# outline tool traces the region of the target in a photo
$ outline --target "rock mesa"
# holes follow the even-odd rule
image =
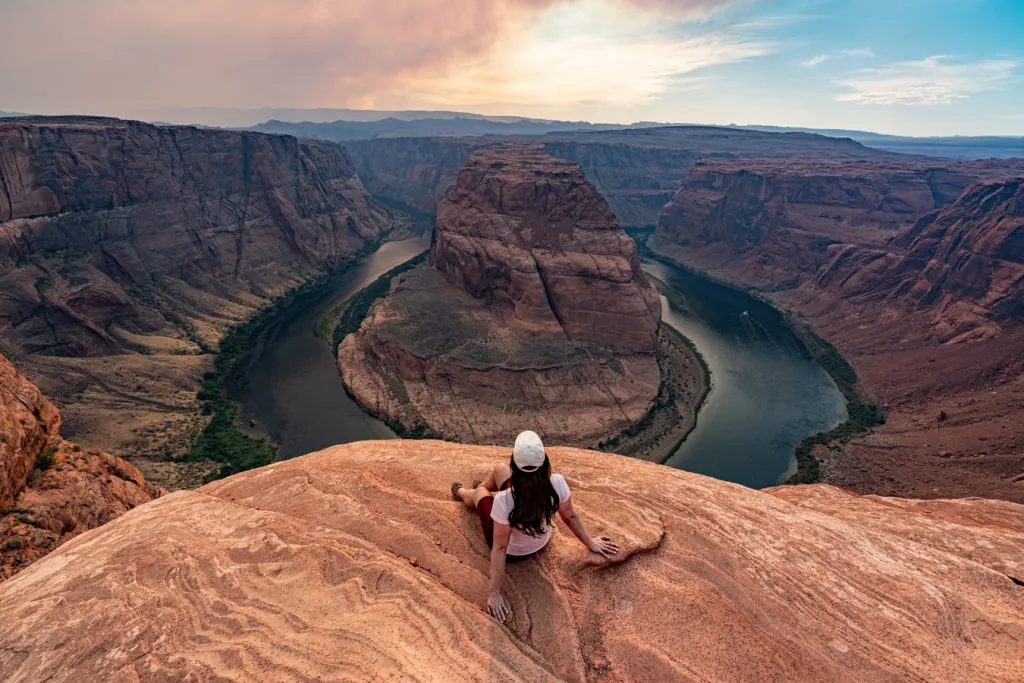
[[[394,280],[391,292],[372,308],[360,330],[343,341],[338,355],[345,385],[366,408],[392,422],[468,441],[494,443],[509,440],[527,423],[550,438],[567,443],[591,445],[640,421],[657,395],[660,376],[655,354],[661,313],[659,296],[640,268],[635,245],[620,227],[608,205],[576,165],[549,157],[534,149],[500,147],[479,152],[470,160],[438,209],[429,263]]]

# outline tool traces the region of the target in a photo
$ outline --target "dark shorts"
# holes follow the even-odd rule
[[[491,517],[491,513],[494,500],[494,496],[487,496],[479,501],[476,510],[481,522],[486,541],[489,548],[493,547],[494,523]],[[506,554],[506,562],[520,562],[532,558],[544,550],[542,549],[528,555],[521,556]]]

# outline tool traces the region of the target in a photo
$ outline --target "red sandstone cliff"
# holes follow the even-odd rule
[[[103,355],[146,344],[138,337],[159,337],[215,344],[221,330],[262,297],[271,295],[381,239],[394,223],[392,216],[367,196],[343,148],[329,143],[299,142],[296,138],[183,127],[161,127],[112,119],[42,118],[0,122],[0,287],[7,295],[0,302],[0,334],[26,352],[65,355]]]
[[[507,302],[521,321],[561,327],[569,340],[595,343],[615,351],[653,353],[661,317],[660,299],[640,267],[635,245],[620,227],[606,200],[587,180],[579,166],[539,153],[500,147],[479,152],[470,160],[438,209],[429,260],[455,286],[475,297]]]
[[[955,203],[925,217],[891,250],[874,250],[849,247],[837,249],[833,259],[814,281],[813,288],[832,292],[852,302],[871,303],[931,312],[938,337],[946,340],[981,329],[988,334],[995,332],[994,324],[1024,320],[1024,179],[1017,178],[1012,180],[983,182],[970,186]]]
[[[336,144],[261,134],[150,125],[112,119],[70,117],[0,120],[0,344],[0,348],[63,409],[67,434],[90,445],[134,459],[155,481],[177,487],[201,478],[201,471],[167,471],[166,459],[184,454],[203,422],[195,398],[203,372],[226,330],[269,303],[272,298],[408,227],[407,217],[380,206],[365,191],[345,150]]]
[[[676,126],[671,127],[550,134],[529,139],[550,155],[578,164],[606,199],[623,225],[634,227],[654,226],[664,205],[672,198],[688,169],[699,159],[837,159],[892,160],[899,155],[868,148],[850,140],[803,133],[772,133],[711,126]],[[432,212],[455,182],[465,161],[478,149],[494,143],[494,138],[386,138],[346,142],[361,178],[375,195],[383,195],[425,212]]]
[[[512,439],[525,423],[558,442],[590,445],[635,425],[647,412],[658,392],[660,377],[656,356],[661,310],[658,295],[641,270],[634,243],[619,226],[606,201],[586,179],[579,167],[529,148],[502,147],[481,151],[470,160],[438,210],[429,263],[396,280],[390,293],[373,307],[359,331],[344,340],[338,354],[345,385],[369,411],[410,428],[417,427],[465,441],[495,443]]]
[[[1021,167],[1021,161],[924,163],[918,160],[812,160],[742,161],[717,160],[702,162],[692,168],[672,201],[665,207],[658,222],[657,237],[664,244],[681,248],[672,252],[688,264],[730,280],[761,287],[794,286],[811,279],[831,258],[833,245],[880,247],[908,232],[923,215],[953,202],[971,182]]]
[[[60,414],[32,383],[16,371],[4,357],[0,355],[0,580],[8,577],[76,535],[105,523],[134,507],[160,495],[160,491],[147,483],[133,466],[113,456],[91,449],[83,449],[59,438]]]

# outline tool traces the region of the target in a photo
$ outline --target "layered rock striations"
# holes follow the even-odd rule
[[[886,424],[871,436],[817,450],[824,480],[862,492],[923,497],[981,495],[1024,502],[1024,386],[1022,309],[1021,180],[989,177],[1019,168],[1022,160],[1010,160],[943,165],[942,169],[870,176],[856,165],[828,166],[839,175],[815,176],[804,166],[754,174],[747,164],[726,175],[719,163],[705,173],[697,168],[664,213],[654,247],[684,263],[740,283],[760,286],[801,285],[772,295],[780,305],[797,311],[851,360],[861,377],[863,392],[887,412]],[[964,176],[983,179],[958,190]]]
[[[613,536],[623,550],[612,562],[588,554],[559,521],[549,548],[535,560],[509,566],[503,589],[513,614],[505,627],[484,614],[489,558],[477,517],[447,496],[448,482],[483,476],[508,450],[431,442],[355,443],[242,474],[195,491],[174,493],[73,540],[0,587],[0,668],[9,680],[274,679],[303,680],[555,680],[1020,681],[1024,675],[1024,593],[1019,584],[1024,563],[1024,507],[994,500],[922,501],[856,496],[825,485],[758,491],[617,456],[560,448],[549,453],[572,489],[574,504],[592,532]]]
[[[103,524],[136,506],[160,495],[158,488],[148,484],[135,467],[111,455],[69,443],[60,438],[60,414],[32,383],[14,369],[5,357],[0,356],[0,580],[8,577],[76,535]]]
[[[811,279],[832,257],[832,249],[840,244],[879,249],[908,232],[923,215],[952,203],[971,182],[1019,168],[1020,160],[932,163],[916,159],[838,160],[826,157],[819,159],[772,161],[748,161],[712,160],[696,164],[658,220],[657,237],[676,257],[695,267],[743,284],[764,287],[795,286]]]
[[[201,377],[225,331],[286,290],[380,242],[391,231],[404,228],[405,219],[376,203],[365,191],[346,152],[338,145],[261,134],[150,125],[109,118],[15,118],[0,123],[0,346],[64,410],[68,433],[88,444],[124,454],[164,459],[187,452],[191,435],[203,426],[195,398]]]
[[[1000,321],[1012,323],[1024,320],[1024,178],[983,182],[970,186],[954,204],[924,217],[889,250],[875,250],[847,247],[836,250],[833,260],[821,271],[813,284],[814,288],[832,291],[851,301],[928,311],[932,315],[938,336],[944,341],[966,334],[995,333]]]
[[[772,133],[710,126],[680,126],[672,127],[557,133],[520,139],[538,144],[549,154],[578,164],[606,198],[623,225],[634,227],[654,226],[664,205],[672,198],[689,168],[700,159],[846,159],[891,160],[900,156],[869,148],[850,140],[803,133]],[[359,175],[374,194],[385,196],[425,212],[433,212],[455,181],[462,166],[475,149],[494,144],[496,138],[394,138],[345,142],[355,160]]]
[[[212,344],[221,330],[260,301],[379,240],[391,226],[389,214],[368,198],[343,149],[328,143],[301,142],[293,138],[182,127],[164,127],[107,119],[14,119],[0,123],[0,283],[6,295],[0,305],[0,331],[25,352],[77,356],[116,353],[145,344],[149,336]]]
[[[595,343],[614,351],[653,353],[661,314],[660,299],[641,269],[634,242],[620,227],[606,200],[587,180],[579,166],[527,149],[501,147],[476,154],[438,208],[429,261],[450,283],[474,297],[509,303],[519,321],[559,327],[570,340]]]
[[[634,425],[646,414],[658,392],[660,377],[656,356],[661,311],[659,297],[640,268],[635,245],[623,231],[605,201],[574,164],[554,159],[533,148],[499,147],[478,152],[470,161],[438,210],[429,264],[399,278],[388,295],[373,307],[359,331],[344,340],[338,354],[345,386],[372,412],[407,428],[424,430],[467,441],[498,442],[512,438],[525,424],[560,442],[591,444]]]

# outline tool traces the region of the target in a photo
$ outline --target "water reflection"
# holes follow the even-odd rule
[[[680,293],[682,304],[673,308],[663,301],[665,321],[694,341],[712,370],[713,388],[699,417],[697,428],[666,464],[671,466],[754,487],[774,486],[794,465],[794,445],[811,434],[828,429],[845,419],[845,401],[827,374],[811,360],[779,312],[764,303],[740,291],[725,287],[692,273],[656,262],[644,261],[644,269]]]

